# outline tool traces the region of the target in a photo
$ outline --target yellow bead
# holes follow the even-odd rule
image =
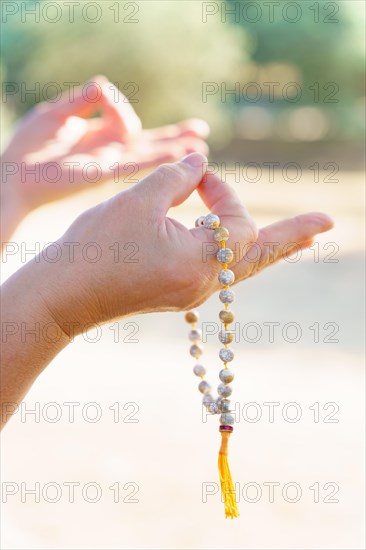
[[[194,323],[198,322],[199,318],[199,315],[197,311],[193,311],[193,310],[186,313],[185,318],[186,322],[191,324]]]
[[[232,332],[224,331],[220,331],[218,336],[221,343],[226,344],[232,343],[234,339],[234,335]]]
[[[232,323],[234,320],[234,313],[231,311],[226,310],[222,310],[221,312],[220,310],[219,317],[220,319],[223,323],[228,324]]]
[[[229,230],[224,227],[218,227],[214,232],[214,239],[218,242],[224,241],[228,240],[229,236]]]

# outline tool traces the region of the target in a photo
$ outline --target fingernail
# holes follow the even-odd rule
[[[327,227],[328,225],[329,229],[333,228],[335,224],[335,222],[333,218],[327,214],[325,216],[327,223]]]
[[[190,166],[195,168],[199,168],[203,167],[203,165],[208,163],[208,160],[206,156],[198,152],[196,152],[190,154],[183,158],[180,162],[190,165]]]
[[[327,214],[320,212],[316,212],[315,211],[314,216],[317,222],[322,224],[322,227],[320,232],[325,232],[333,228],[335,224],[334,220]]]

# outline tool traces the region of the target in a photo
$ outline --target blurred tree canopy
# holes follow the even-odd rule
[[[202,25],[200,3],[154,1],[138,3],[139,11],[133,17],[127,2],[121,2],[118,17],[111,6],[117,2],[99,2],[103,16],[94,24],[82,19],[75,8],[75,21],[70,23],[67,10],[62,9],[62,19],[56,23],[49,23],[41,17],[40,22],[35,22],[33,17],[27,17],[26,23],[20,23],[20,17],[10,17],[7,23],[3,25],[3,52],[1,60],[3,69],[3,81],[33,89],[36,82],[40,83],[41,92],[46,83],[56,82],[66,89],[65,83],[72,81],[83,83],[97,74],[104,74],[122,90],[133,101],[133,105],[147,127],[190,117],[210,118],[211,124],[226,120],[217,107],[220,102],[219,98],[206,104],[202,104],[202,81],[228,80],[243,62],[243,35],[240,28],[235,29],[216,20],[209,25]],[[36,101],[36,94],[18,94],[7,96],[6,105],[18,115],[29,109]],[[63,9],[63,0],[56,0]],[[27,5],[35,5],[33,1],[28,0]]]
[[[141,2],[89,2],[100,6],[101,16],[95,23],[81,16],[81,9],[87,1],[79,2],[72,22],[65,0],[45,1],[29,0],[17,3],[30,9],[48,4],[59,5],[61,18],[51,23],[55,8],[50,7],[46,17],[36,21],[34,16],[26,15],[23,22],[19,13],[9,16],[2,26],[2,81],[19,87],[19,93],[6,93],[2,105],[4,110],[13,117],[19,116],[37,102],[48,98],[52,93],[51,81],[66,89],[69,82],[83,82],[98,74],[106,74],[133,102],[134,107],[147,127],[193,116],[205,118],[216,128],[216,140],[229,140],[235,129],[238,109],[252,106],[248,98],[222,95],[222,86],[232,90],[237,83],[279,81],[281,85],[292,80],[298,81],[304,91],[301,106],[313,104],[317,93],[319,108],[330,113],[333,123],[333,136],[339,132],[346,138],[358,137],[362,126],[363,70],[364,66],[362,2],[343,1],[254,2],[247,0],[219,2],[149,0]],[[272,104],[263,93],[259,103],[273,116],[277,109],[296,110],[301,105],[287,101],[279,93]],[[215,83],[216,92],[203,101],[203,87],[205,83]],[[301,16],[297,22],[290,22],[296,15],[291,9],[291,3],[300,6]],[[239,17],[223,15],[224,7],[238,9]],[[203,11],[209,3],[215,12],[204,20]],[[253,4],[262,9],[262,15],[256,23]],[[270,18],[268,4],[274,4],[274,19]],[[337,102],[323,101],[328,97],[337,97]],[[36,88],[38,82],[40,93],[26,93]],[[322,88],[326,83],[335,83],[335,87]],[[131,15],[131,6],[137,6],[137,13]],[[290,5],[283,16],[283,7]],[[46,97],[41,93],[46,88]]]
[[[295,78],[301,86],[302,92],[301,105],[315,105],[326,114],[332,123],[333,137],[344,139],[363,136],[364,128],[364,75],[365,59],[364,42],[365,6],[363,2],[353,1],[304,0],[300,2],[263,2],[259,12],[250,0],[227,0],[228,4],[235,11],[229,20],[235,25],[240,26],[246,34],[250,57],[257,68],[267,68],[261,80],[281,81],[281,77],[270,67],[292,67],[293,71],[287,71],[287,79]],[[292,108],[280,94],[273,107]],[[253,23],[259,13],[263,14],[258,23]]]
[[[250,37],[250,55],[254,62],[262,65],[275,62],[288,62],[297,67],[304,85],[310,85],[315,82],[334,82],[338,84],[343,98],[349,101],[363,94],[364,50],[364,38],[362,18],[357,17],[362,14],[362,4],[354,1],[337,1],[319,0],[315,2],[309,0],[294,2],[267,2],[266,15],[256,24],[248,22],[256,16],[250,9],[251,0],[241,0],[241,14],[247,14],[247,17],[241,16],[238,23]],[[239,4],[234,0],[227,0],[230,6]],[[269,4],[273,4],[271,19]],[[361,4],[361,10],[357,10],[357,4]],[[236,22],[233,16],[229,21]]]

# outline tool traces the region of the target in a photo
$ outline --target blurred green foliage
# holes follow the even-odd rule
[[[209,3],[219,12],[203,21],[203,2],[182,0],[174,1],[115,2],[99,1],[102,17],[95,24],[80,16],[80,7],[75,9],[75,18],[73,22],[63,0],[57,0],[63,16],[54,24],[43,17],[36,23],[34,16],[27,16],[23,23],[19,14],[9,16],[7,22],[2,24],[2,81],[19,85],[19,93],[7,96],[2,108],[16,118],[42,98],[43,86],[56,81],[64,90],[68,82],[83,82],[98,74],[104,74],[134,101],[134,107],[147,127],[189,117],[205,117],[217,130],[214,137],[225,142],[235,130],[236,108],[242,106],[243,101],[233,97],[227,99],[218,93],[202,102],[202,87],[204,82],[214,82],[219,86],[224,82],[228,89],[259,76],[257,71],[262,71],[261,80],[268,78],[267,71],[277,63],[288,65],[297,75],[305,90],[314,83],[336,82],[339,87],[339,103],[320,107],[330,110],[346,138],[357,136],[360,130],[360,108],[363,95],[363,22],[357,2],[309,2],[301,0],[302,16],[298,22],[292,23],[277,15],[272,23],[267,13],[256,23],[250,23],[241,16],[237,22],[230,16],[223,22],[220,11],[226,6],[254,4],[248,0]],[[324,22],[324,16],[331,14],[329,4],[338,6],[338,23]],[[314,23],[315,13],[308,7],[318,3],[319,23]],[[279,97],[273,104],[265,104],[272,112],[284,101]],[[21,93],[35,88],[38,82],[42,94]],[[300,105],[311,103],[313,95],[309,92]],[[30,8],[39,2],[29,0],[17,4],[25,4]],[[128,18],[133,4],[138,5],[138,12]],[[297,106],[287,102],[284,107],[291,110]],[[118,22],[116,18],[116,3],[119,11]],[[282,1],[276,13],[281,13]]]
[[[241,27],[246,34],[250,57],[257,66],[269,66],[276,63],[286,63],[294,67],[303,92],[301,105],[312,105],[317,104],[333,118],[335,128],[344,138],[362,136],[364,129],[363,116],[364,110],[365,26],[365,4],[356,0],[343,1],[309,0],[294,2],[265,2],[261,5],[260,12],[254,8],[252,0],[226,0],[235,13],[228,20]],[[277,103],[289,107],[280,97]],[[261,14],[260,21],[255,24],[251,22],[257,18]]]
[[[273,4],[272,21],[269,16],[269,6],[265,12],[267,16],[262,18],[258,24],[249,23],[248,19],[254,19],[255,13],[250,10],[251,0],[241,0],[240,5],[247,6],[247,17],[241,16],[238,23],[250,37],[250,54],[253,61],[261,65],[282,61],[293,64],[298,68],[304,86],[308,86],[315,82],[336,82],[341,90],[342,99],[351,101],[364,93],[363,83],[364,63],[364,36],[362,18],[362,2],[348,1],[331,1],[325,0],[292,2],[298,6],[291,9],[291,2],[271,2],[267,4]],[[228,4],[235,5],[239,3],[234,0],[228,0]],[[235,18],[230,19],[235,23]]]
[[[224,26],[217,20],[208,25],[202,25],[200,3],[153,1],[141,3],[137,15],[131,16],[131,9],[123,10],[129,2],[121,2],[119,22],[115,22],[116,12],[109,8],[116,2],[99,2],[103,15],[99,22],[91,23],[75,16],[75,22],[69,23],[67,11],[63,9],[63,17],[58,23],[51,24],[41,18],[40,22],[34,22],[34,18],[28,16],[26,23],[21,23],[14,15],[3,28],[3,81],[20,84],[26,83],[28,89],[34,88],[34,82],[40,82],[41,91],[45,84],[53,81],[65,88],[63,83],[73,81],[82,83],[97,74],[104,74],[134,101],[133,105],[147,127],[189,117],[207,117],[214,124],[225,119],[214,102],[203,104],[201,95],[202,81],[228,80],[243,62],[243,35],[240,29]],[[17,115],[29,109],[35,101],[35,95],[30,94],[21,99],[21,93],[8,97],[7,105],[15,110]],[[128,22],[137,18],[138,23]],[[58,0],[61,7],[64,1]],[[75,15],[81,12],[75,9]]]

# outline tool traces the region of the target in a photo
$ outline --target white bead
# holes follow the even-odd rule
[[[219,294],[219,298],[222,303],[227,304],[232,303],[235,299],[235,295],[233,291],[229,289],[222,289]]]
[[[221,284],[226,285],[232,285],[235,280],[235,276],[232,270],[221,270],[218,276],[218,279]]]
[[[220,410],[216,402],[211,402],[207,407],[208,411],[212,414],[219,414],[220,412]]]
[[[220,411],[222,410],[223,398],[220,396],[218,396],[215,401],[215,402],[217,405]]]
[[[204,226],[205,220],[205,216],[200,216],[200,217],[196,219],[195,224],[196,227],[200,227]]]
[[[227,384],[233,381],[234,377],[234,373],[231,371],[227,369],[222,369],[219,374],[219,377],[221,381],[225,384]]]
[[[214,401],[214,399],[211,394],[205,394],[202,399],[202,401],[203,405],[207,407],[208,406]]]
[[[218,394],[222,397],[225,398],[230,396],[232,392],[232,388],[229,386],[224,384],[220,384],[217,389],[218,390]]]
[[[234,254],[232,250],[228,248],[221,248],[217,253],[216,257],[219,262],[223,264],[227,264],[231,263],[234,257]]]
[[[196,329],[194,329],[189,332],[189,339],[194,342],[202,340],[201,339],[201,331]]]
[[[206,374],[206,370],[202,365],[198,364],[194,366],[193,371],[196,376],[201,377],[205,375]]]
[[[230,400],[226,399],[222,399],[221,402],[220,410],[224,413],[226,412],[230,412]]]
[[[234,354],[232,350],[231,349],[223,348],[222,348],[219,353],[219,355],[220,359],[224,362],[229,362],[233,360],[234,356]]]
[[[220,423],[223,425],[233,425],[235,421],[234,416],[228,413],[222,413],[220,417]]]
[[[205,217],[204,222],[205,228],[209,229],[213,229],[217,228],[220,224],[220,220],[218,216],[214,214],[211,213],[206,216]]]
[[[200,382],[198,388],[201,393],[205,394],[209,394],[211,391],[211,387],[208,383],[208,382],[204,380]]]
[[[203,352],[203,349],[199,346],[196,344],[195,344],[190,347],[190,352],[191,356],[195,358],[195,359],[199,359]]]

